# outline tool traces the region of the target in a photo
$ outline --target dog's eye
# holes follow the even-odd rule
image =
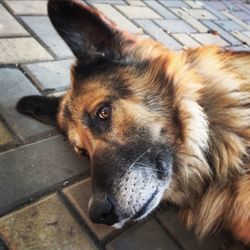
[[[98,113],[99,118],[103,120],[107,120],[109,118],[110,114],[110,107],[108,106],[104,106],[99,109],[97,115]]]

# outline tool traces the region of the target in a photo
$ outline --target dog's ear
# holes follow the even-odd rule
[[[59,108],[61,97],[49,97],[34,95],[30,96],[27,96],[20,99],[16,106],[17,111],[21,113],[32,117],[44,123],[56,126],[56,118]]]
[[[88,63],[96,58],[104,55],[107,51],[110,52],[110,51],[119,53],[119,45],[121,32],[113,22],[106,18],[103,14],[88,6],[79,0],[65,0],[61,1],[55,0],[50,0],[48,3],[48,13],[51,21],[57,31],[71,49],[77,59],[83,62]]]

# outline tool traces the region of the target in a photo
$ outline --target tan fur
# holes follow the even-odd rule
[[[180,52],[171,52],[159,43],[130,36],[130,46],[124,43],[124,54],[131,54],[134,58],[151,60],[150,70],[143,76],[137,77],[129,71],[115,72],[125,78],[130,87],[138,93],[137,99],[120,102],[117,109],[113,135],[120,142],[126,142],[126,136],[125,131],[134,120],[139,120],[152,126],[156,139],[159,139],[159,128],[163,122],[160,115],[148,113],[141,104],[140,95],[141,91],[148,91],[155,92],[165,100],[164,104],[172,109],[176,118],[174,122],[170,121],[165,125],[176,148],[176,156],[174,170],[174,176],[169,189],[166,193],[164,199],[172,202],[181,207],[181,214],[189,227],[195,227],[197,233],[202,237],[224,226],[234,232],[235,236],[247,243],[250,243],[250,167],[249,162],[243,162],[244,158],[249,157],[247,150],[250,145],[250,53],[233,53],[213,47],[208,47]],[[61,111],[71,95],[71,107],[87,107],[93,111],[97,104],[105,99],[107,92],[96,79],[92,79],[89,84],[84,84],[83,96],[76,98],[72,98],[74,92],[69,91],[61,105]],[[102,142],[97,140],[85,129],[84,136],[80,130],[81,123],[72,125],[70,120],[65,122],[62,111],[57,118],[62,128],[66,126],[78,131],[77,135],[69,132],[70,138],[75,143],[80,136],[82,144],[77,146],[87,148],[90,154],[104,146]],[[166,78],[165,89],[160,89],[157,84],[157,75],[159,71],[164,72]],[[76,121],[81,119],[76,114],[82,114],[82,110],[74,111]],[[166,89],[170,91],[166,95]]]

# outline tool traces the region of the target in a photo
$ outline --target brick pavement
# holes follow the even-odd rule
[[[77,157],[65,140],[56,129],[20,115],[13,109],[19,97],[30,94],[53,94],[65,90],[69,84],[69,68],[73,58],[72,54],[65,44],[55,32],[46,15],[46,0],[0,0],[0,160],[0,250],[12,249],[33,250],[42,249],[50,250],[111,249],[140,249],[197,250],[220,249],[226,240],[224,234],[208,239],[202,243],[196,240],[192,231],[187,231],[177,217],[177,210],[170,206],[151,216],[146,221],[136,224],[130,224],[120,231],[105,226],[92,224],[87,215],[87,203],[90,193],[89,167],[87,159]],[[237,50],[250,50],[250,4],[245,0],[212,1],[166,0],[89,0],[88,3],[103,11],[111,19],[132,32],[143,32],[172,49],[179,49],[207,44],[216,44]],[[213,35],[211,30],[217,31],[218,35]]]

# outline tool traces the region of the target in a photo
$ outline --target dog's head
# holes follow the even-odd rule
[[[99,13],[85,5],[80,1],[73,0],[69,1],[50,1],[48,7],[50,18],[55,28],[71,49],[77,59],[71,70],[72,84],[66,95],[60,100],[52,98],[40,97],[25,97],[19,103],[17,108],[20,112],[28,114],[45,122],[55,122],[67,135],[70,142],[78,153],[88,154],[91,163],[92,195],[89,204],[89,213],[93,222],[119,226],[125,221],[131,219],[138,220],[144,217],[154,209],[159,203],[165,190],[169,188],[172,178],[173,163],[175,155],[173,145],[175,145],[180,136],[181,124],[177,114],[179,110],[175,109],[175,103],[174,92],[179,90],[171,88],[171,67],[166,70],[171,55],[168,50],[156,42],[149,40],[145,40],[122,31],[113,23]],[[178,59],[175,64],[178,68]]]

